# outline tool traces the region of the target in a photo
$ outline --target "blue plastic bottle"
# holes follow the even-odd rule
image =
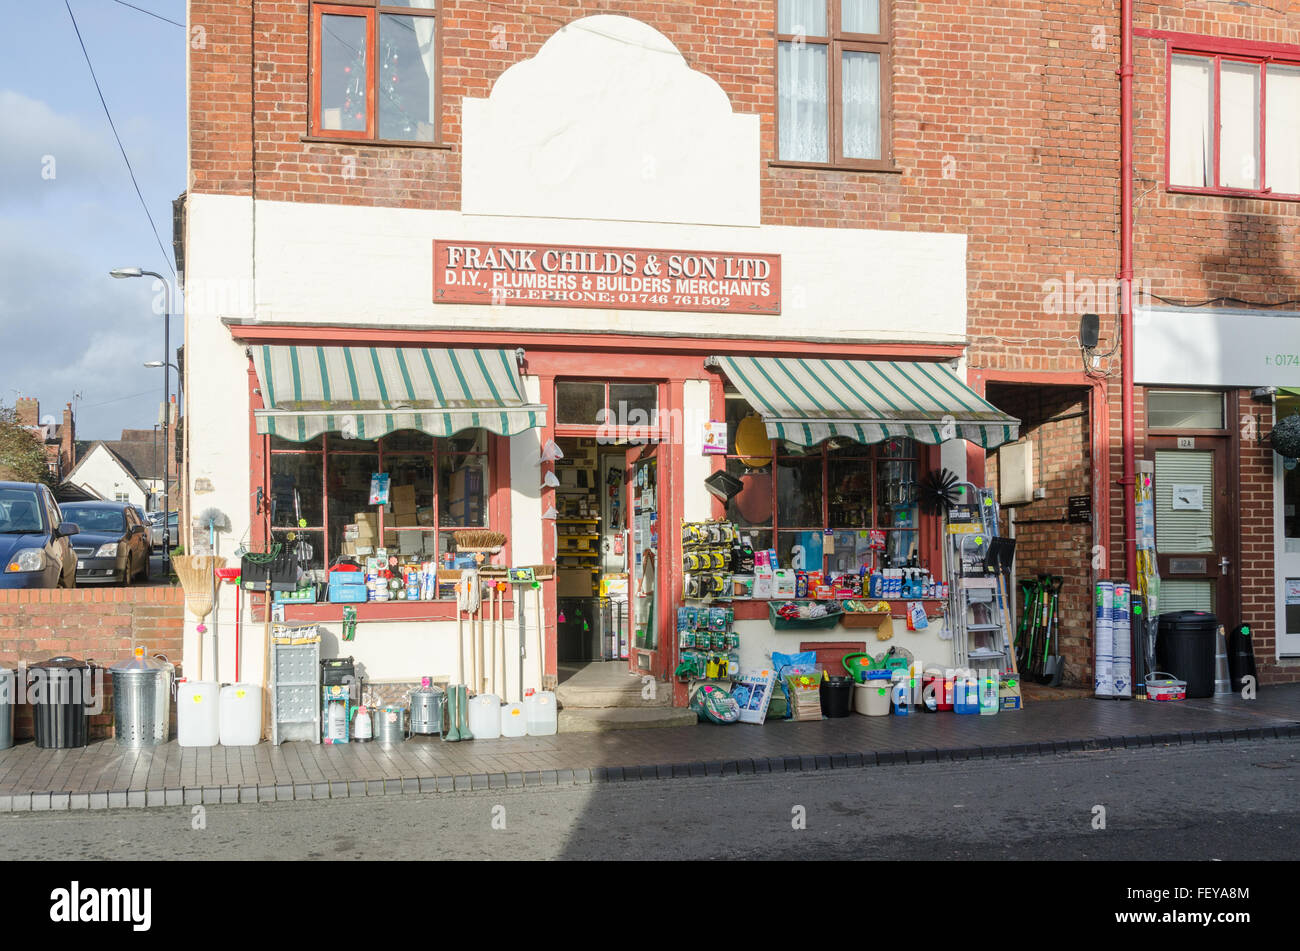
[[[958,714],[976,714],[980,713],[978,680],[971,671],[957,674],[955,681],[954,712]]]
[[[896,676],[893,680],[891,687],[891,697],[893,705],[893,714],[900,716],[909,716],[909,684],[904,671],[902,679]]]

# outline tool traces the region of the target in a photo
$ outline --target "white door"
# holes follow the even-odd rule
[[[1275,517],[1277,604],[1277,642],[1279,656],[1300,656],[1300,463],[1293,459],[1285,460],[1275,454]]]

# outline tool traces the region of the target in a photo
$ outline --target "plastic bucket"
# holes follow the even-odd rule
[[[868,716],[889,716],[891,701],[890,682],[888,678],[877,678],[869,677],[868,681],[854,686],[854,709],[857,713]]]
[[[846,676],[833,676],[823,680],[820,686],[820,701],[823,715],[830,718],[842,718],[850,715],[854,684],[852,679]]]

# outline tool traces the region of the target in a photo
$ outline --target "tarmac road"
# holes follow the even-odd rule
[[[821,772],[635,782],[562,788],[235,805],[166,808],[0,815],[4,857],[74,860],[551,859],[968,859],[1293,859],[1300,851],[1300,741],[1285,740],[1082,753],[1044,757],[845,769]]]

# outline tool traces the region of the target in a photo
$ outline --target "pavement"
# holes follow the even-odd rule
[[[290,742],[280,746],[181,748],[174,742],[142,751],[121,750],[112,739],[69,750],[43,750],[28,741],[0,753],[0,812],[50,811],[334,799],[369,796],[453,792],[860,768],[870,766],[1031,757],[1078,751],[1136,749],[1300,738],[1300,684],[1261,688],[1253,701],[1236,696],[1171,703],[1078,699],[1028,705],[1022,710],[989,717],[930,714],[879,718],[859,716],[808,722],[770,721],[763,725],[716,725],[446,743],[435,737],[417,737],[388,748],[373,743],[330,745]]]

